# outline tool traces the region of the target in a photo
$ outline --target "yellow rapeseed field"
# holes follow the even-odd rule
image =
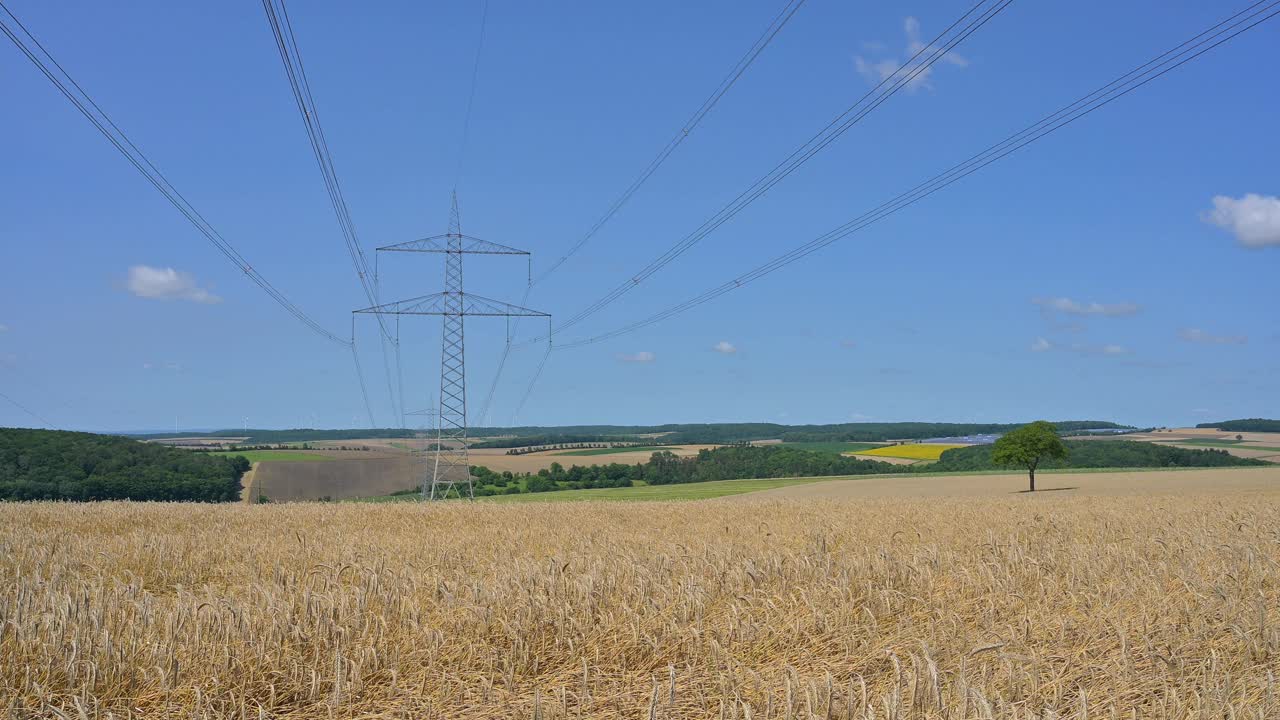
[[[1277,718],[1280,710],[1280,507],[1274,494],[1089,498],[1044,494],[990,498],[529,505],[354,505],[0,504],[0,716],[11,718],[594,718],[667,719]]]
[[[947,450],[963,447],[963,445],[949,444],[904,444],[887,446],[858,452],[857,455],[863,455],[887,457],[922,460],[936,460]]]

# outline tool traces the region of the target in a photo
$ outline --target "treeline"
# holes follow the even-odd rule
[[[792,442],[823,442],[832,441],[877,442],[896,439],[917,439],[1007,432],[1019,424],[938,423],[905,422],[901,423],[854,423],[815,425],[784,425],[772,423],[719,423],[654,425],[650,426],[606,425],[491,427],[470,428],[472,438],[488,438],[471,445],[480,448],[511,448],[531,445],[582,442],[643,442],[649,444],[728,444],[767,439],[779,439]],[[139,439],[178,438],[246,438],[247,445],[328,440],[416,438],[418,431],[399,428],[326,430],[308,429],[271,430],[253,429],[246,430],[230,429],[207,432],[164,433],[131,435]],[[1059,421],[1054,424],[1064,433],[1090,429],[1130,429],[1112,421]]]
[[[700,451],[696,456],[680,457],[668,451],[655,452],[646,466],[645,480],[650,484],[672,484],[705,482],[718,480],[892,473],[908,471],[909,466],[892,464],[776,445],[772,446],[733,446]]]
[[[1045,460],[1040,468],[1144,468],[1167,467],[1216,467],[1268,465],[1265,461],[1234,456],[1223,450],[1210,449],[1198,450],[1180,448],[1145,442],[1115,440],[1077,441],[1064,441],[1069,454],[1064,460]],[[991,459],[993,445],[978,445],[944,451],[937,462],[927,468],[931,472],[950,472],[989,470],[1001,469]]]
[[[532,474],[519,474],[508,471],[497,473],[482,467],[472,467],[472,473],[476,480],[476,495],[518,494],[524,492],[543,492],[573,489],[592,489],[630,487],[645,478],[646,464],[629,464],[615,463],[593,466],[573,466],[567,469],[558,463],[552,463],[551,467]]]
[[[877,442],[899,439],[922,439],[980,434],[999,434],[1015,428],[1019,424],[902,422],[898,423],[854,423],[819,425],[785,425],[770,423],[738,423],[680,424],[649,426],[573,426],[562,428],[531,427],[473,429],[473,436],[498,435],[513,435],[478,444],[473,447],[522,447],[531,445],[573,442],[641,441],[650,444],[729,444],[768,439],[780,439],[786,442]],[[1055,424],[1061,432],[1070,433],[1093,429],[1123,430],[1130,427],[1107,421],[1060,421]]]
[[[854,423],[824,426],[810,426],[786,430],[780,437],[785,442],[819,442],[832,441],[877,442],[900,439],[920,440],[924,439],[989,434],[1001,434],[1016,428],[1021,424],[993,423],[943,423],[899,422],[895,423]],[[1121,430],[1130,428],[1111,422],[1110,421],[1059,421],[1054,423],[1060,433],[1067,434],[1076,433],[1086,430]]]
[[[1248,419],[1229,420],[1215,423],[1202,423],[1195,427],[1202,429],[1217,429],[1227,432],[1275,432],[1280,433],[1280,420],[1256,418]]]
[[[668,451],[654,452],[648,462],[633,464],[614,463],[602,465],[565,467],[558,463],[534,473],[495,472],[483,467],[472,467],[477,496],[563,490],[629,487],[641,482],[653,485],[705,482],[719,480],[783,477],[805,477],[906,472],[909,467],[775,445],[771,446],[736,446],[702,450],[696,456],[680,457]]]
[[[241,456],[215,457],[157,444],[139,442],[125,437],[61,431],[0,428],[0,500],[144,500],[228,502],[239,500],[242,475],[251,464]]]
[[[302,429],[271,430],[257,429],[231,429],[208,432],[156,433],[126,435],[141,440],[170,438],[247,438],[243,442],[250,444],[265,444],[333,440],[384,439],[416,438],[419,431],[403,428],[371,428],[369,429],[340,429],[336,430]]]

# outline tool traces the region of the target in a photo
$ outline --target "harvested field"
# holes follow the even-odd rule
[[[1241,443],[1232,445],[1214,446],[1209,446],[1213,449],[1222,450],[1234,456],[1267,459],[1280,458],[1280,447],[1274,447],[1254,445],[1247,443]],[[1162,442],[1158,444],[1200,450],[1208,449],[1205,445],[1178,443],[1170,443]]]
[[[1204,495],[1237,495],[1243,493],[1275,493],[1275,499],[1280,500],[1280,467],[1242,467],[1170,470],[1163,469],[1126,471],[1100,470],[1044,471],[1037,473],[1037,496],[1048,494],[1056,496],[1084,495],[1121,496],[1127,495],[1193,493]],[[1027,476],[1023,473],[924,475],[918,476],[868,475],[779,488],[748,497],[823,499],[878,498],[958,497],[972,496],[1007,497],[1012,494],[1027,494]]]
[[[247,437],[176,437],[172,438],[154,438],[145,440],[145,442],[168,445],[179,447],[219,447],[241,443],[248,439]]]
[[[1221,431],[1213,429],[1187,428],[1179,428],[1161,432],[1127,434],[1121,437],[1125,439],[1160,441],[1171,441],[1191,439],[1206,440],[1235,440],[1237,435],[1241,436],[1244,441],[1272,445],[1280,445],[1280,433],[1252,432],[1235,433]]]
[[[785,442],[786,447],[803,450],[841,454],[850,454],[882,447],[883,443],[849,442],[830,441],[832,442]]]
[[[423,438],[401,438],[399,439],[373,439],[322,441],[309,443],[315,449],[337,454],[344,457],[355,457],[357,452],[362,456],[370,456],[371,453],[380,456],[390,456],[401,455],[413,450],[421,449],[429,444],[434,445],[434,441]],[[365,448],[360,450],[338,450],[342,447],[351,448]]]
[[[586,457],[600,455],[613,455],[631,452],[646,452],[650,453],[665,450],[664,446],[641,445],[633,446],[605,448],[598,448],[552,451],[554,455],[576,457],[581,456]]]
[[[242,456],[252,463],[285,461],[296,462],[327,462],[335,459],[335,454],[321,451],[301,450],[252,450],[250,451],[217,451],[205,453],[209,455],[226,457],[235,456]]]
[[[1275,489],[1237,495],[1201,478],[1210,496],[1180,487],[1139,497],[1088,497],[1049,492],[1021,496],[804,501],[763,499],[694,503],[206,506],[170,504],[0,504],[0,705],[11,717],[354,718],[922,718],[1275,718],[1280,712],[1275,676],[1280,663],[1280,501]],[[1216,471],[1226,479],[1257,470]]]
[[[309,451],[311,456],[301,456],[312,462],[294,462],[276,459],[258,464],[253,478],[259,490],[273,501],[313,500],[322,498],[347,499],[380,496],[420,485],[423,471],[422,462],[430,462],[430,456],[416,456],[387,444],[370,451]],[[495,471],[534,472],[558,462],[565,466],[619,463],[633,464],[647,462],[653,450],[615,453],[602,455],[565,457],[552,452],[508,456],[505,449],[470,450],[471,463]],[[700,449],[713,447],[708,444],[664,447],[681,456],[695,455]],[[314,462],[322,457],[329,462]]]
[[[346,499],[382,495],[413,487],[421,483],[423,462],[406,454],[398,457],[379,457],[351,460],[334,459],[328,462],[296,462],[280,461],[255,464],[253,481],[257,492],[276,502],[319,499],[323,497]]]

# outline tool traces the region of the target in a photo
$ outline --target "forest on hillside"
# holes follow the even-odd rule
[[[660,435],[656,438],[642,437],[647,442],[657,441],[663,444],[727,444],[778,438],[786,442],[878,442],[901,439],[913,440],[983,434],[999,434],[1020,426],[1008,423],[948,423],[914,422],[878,423],[865,422],[819,425],[785,425],[770,423],[715,423],[644,426],[620,426],[598,425],[555,427],[476,428],[470,430],[472,437],[504,436],[475,447],[516,447],[577,442],[634,440],[642,436]],[[1054,422],[1060,433],[1069,434],[1087,430],[1124,430],[1133,428],[1108,421],[1081,420]]]
[[[475,427],[469,429],[469,436],[482,440],[475,447],[504,448],[579,442],[652,441],[659,434],[661,444],[727,444],[768,439],[780,439],[791,442],[877,442],[896,439],[922,439],[980,434],[997,434],[1019,427],[1018,423],[942,423],[922,422],[785,425],[773,423],[710,423],[643,425],[603,425]],[[332,440],[410,438],[431,432],[400,428],[262,430],[253,428],[195,432],[136,434],[128,436],[140,439],[209,437],[216,438],[248,438],[244,444],[262,444]],[[1123,430],[1132,428],[1109,421],[1077,420],[1054,422],[1060,432],[1067,434],[1084,430]]]
[[[241,477],[250,467],[249,462],[240,456],[216,457],[151,443],[145,443],[123,437],[64,431],[0,428],[0,500],[145,500],[227,502],[238,500],[241,489]]]
[[[1063,468],[1145,468],[1259,466],[1270,464],[1264,461],[1230,455],[1225,450],[1211,449],[1187,449],[1146,442],[1116,440],[1072,441],[1063,441],[1069,452],[1064,460],[1046,460],[1040,465],[1040,469]],[[944,451],[937,462],[929,467],[929,471],[948,472],[995,470],[1002,467],[991,461],[993,445],[978,445]]]
[[[1200,423],[1196,427],[1202,429],[1217,429],[1227,432],[1275,432],[1280,433],[1280,420],[1272,419],[1253,418],[1249,419],[1228,420],[1215,423]]]
[[[242,443],[251,445],[336,440],[365,439],[396,439],[417,437],[422,431],[403,428],[327,429],[311,429],[307,428],[274,430],[258,429],[229,429],[206,432],[195,432],[128,434],[127,437],[142,440],[177,438],[248,438]]]

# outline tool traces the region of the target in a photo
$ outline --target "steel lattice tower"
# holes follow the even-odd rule
[[[401,315],[438,315],[442,317],[441,367],[437,421],[435,458],[429,473],[424,473],[422,486],[424,499],[444,499],[450,496],[474,498],[474,490],[469,468],[465,358],[465,316],[516,317],[546,317],[550,326],[550,315],[507,303],[463,292],[463,256],[467,254],[510,255],[530,256],[528,252],[490,242],[462,234],[456,192],[452,198],[449,226],[446,234],[378,248],[378,251],[445,253],[444,292],[380,305],[355,311],[359,313]]]
[[[465,477],[469,496],[471,496],[471,483],[467,443],[467,421],[465,355],[465,328],[463,310],[463,261],[462,238],[456,192],[452,196],[448,233],[446,237],[446,251],[442,327],[441,365],[437,443],[429,499],[444,498],[454,489],[458,470]]]

